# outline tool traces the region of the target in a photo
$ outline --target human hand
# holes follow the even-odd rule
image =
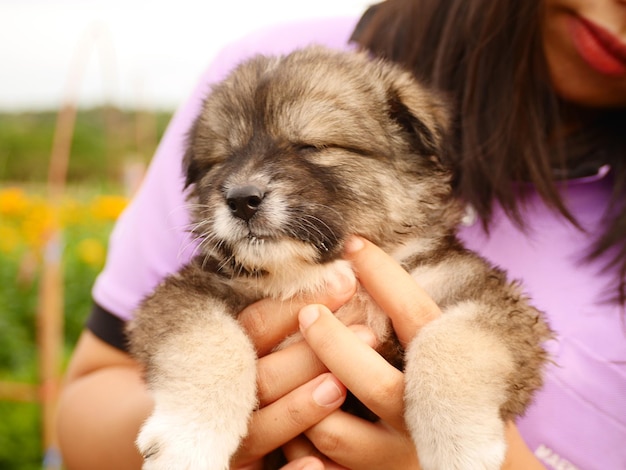
[[[327,468],[337,468],[338,464],[352,469],[393,468],[404,469],[420,468],[415,448],[405,426],[403,416],[403,403],[404,381],[403,374],[392,366],[367,344],[360,340],[325,307],[320,305],[310,305],[301,310],[299,316],[300,328],[308,344],[330,371],[372,411],[382,419],[374,424],[337,409],[305,432],[308,441],[300,439],[291,442],[284,450],[288,458],[302,458],[306,455],[326,456]],[[420,328],[441,314],[440,309],[397,262],[368,241],[354,237],[346,248],[346,258],[352,262],[359,281],[390,319],[401,343],[405,345],[417,334]]]
[[[367,469],[376,468],[420,469],[418,457],[412,441],[404,426],[403,413],[404,382],[402,373],[390,365],[367,344],[355,339],[355,335],[333,316],[325,306],[312,305],[304,308],[299,314],[300,328],[309,346],[333,374],[369,408],[382,419],[376,423],[371,423],[337,409],[305,432],[306,437],[298,437],[282,448],[287,457],[296,463],[305,462],[305,456],[314,456],[319,459],[313,468],[338,469]],[[354,238],[346,248],[346,256],[352,263],[360,283],[389,317],[400,342],[406,346],[421,328],[441,314],[440,309],[401,266],[373,244],[360,238]],[[508,422],[506,426],[507,454],[502,468],[508,470],[546,470],[525,443],[514,423]],[[360,337],[366,337],[365,332],[359,331]]]
[[[257,365],[257,379],[259,402],[259,409],[253,413],[249,428],[249,433],[231,463],[231,468],[246,469],[260,468],[261,460],[268,453],[294,438],[338,408],[346,397],[346,389],[323,365],[305,342],[301,341],[279,351],[271,352],[276,345],[298,328],[298,311],[312,301],[324,303],[330,310],[336,310],[354,294],[355,286],[353,279],[343,279],[341,285],[334,286],[332,290],[315,299],[297,298],[284,302],[268,299],[261,300],[245,309],[238,318],[255,345],[260,359]],[[289,463],[286,469],[293,470],[303,468],[307,465],[320,465],[319,460],[304,456]],[[373,344],[373,336],[362,327],[355,326],[351,331]]]

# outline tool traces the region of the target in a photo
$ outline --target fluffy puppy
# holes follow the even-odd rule
[[[145,365],[147,382],[155,398],[155,409],[138,436],[138,445],[145,458],[144,469],[225,469],[247,431],[249,419],[257,404],[255,380],[256,351],[235,317],[248,304],[265,297],[281,299],[325,289],[339,274],[353,273],[341,255],[346,238],[356,233],[374,242],[401,263],[438,304],[445,314],[423,328],[402,353],[385,316],[362,289],[335,314],[346,323],[364,323],[374,330],[390,361],[402,364],[406,375],[405,418],[424,470],[498,469],[505,455],[504,421],[521,414],[541,382],[541,369],[547,357],[542,344],[551,334],[540,312],[530,306],[516,283],[508,281],[504,273],[462,246],[454,233],[464,211],[451,192],[450,175],[441,159],[448,113],[441,101],[401,69],[359,53],[343,53],[312,46],[283,57],[256,57],[240,65],[211,91],[192,129],[184,163],[194,233],[199,242],[194,260],[167,279],[142,303],[128,330],[132,353]]]

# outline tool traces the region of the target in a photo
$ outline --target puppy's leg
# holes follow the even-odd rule
[[[511,355],[503,341],[494,333],[485,329],[476,320],[481,309],[490,307],[466,302],[452,308],[439,318],[423,328],[409,346],[406,355],[405,417],[417,449],[423,470],[494,470],[500,468],[504,459],[506,448],[504,425],[500,415],[500,408],[507,398],[507,380],[514,369]]]
[[[154,412],[143,426],[137,440],[137,444],[145,459],[143,469],[148,470],[164,470],[168,469],[187,470],[197,469],[223,470],[229,468],[229,461],[247,431],[250,414],[256,406],[256,357],[254,349],[250,341],[233,318],[223,313],[216,313],[213,304],[206,313],[192,312],[180,317],[185,319],[185,328],[174,328],[175,332],[164,339],[153,353],[148,371],[149,385],[154,394],[155,404]]]

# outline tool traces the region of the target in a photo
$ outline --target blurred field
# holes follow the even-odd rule
[[[119,184],[124,168],[129,162],[138,161],[147,162],[152,155],[155,147],[171,116],[170,112],[143,112],[125,111],[114,108],[95,108],[78,112],[72,140],[71,155],[68,173],[68,181],[71,185],[84,184],[105,186]],[[0,113],[0,182],[43,183],[47,180],[48,167],[54,132],[56,112],[10,114]]]
[[[72,144],[67,190],[56,206],[47,199],[46,183],[56,113],[0,114],[0,382],[38,384],[37,335],[37,300],[45,240],[52,230],[60,227],[62,236],[61,257],[64,275],[64,362],[68,358],[91,307],[90,293],[91,285],[104,262],[108,237],[115,220],[129,201],[124,176],[129,165],[148,162],[170,117],[169,113],[145,114],[103,108],[79,112]],[[0,469],[42,469],[41,408],[26,392],[21,397],[19,391],[10,399],[0,400]]]

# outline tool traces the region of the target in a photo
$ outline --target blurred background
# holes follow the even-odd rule
[[[63,468],[55,448],[55,432],[51,425],[61,375],[90,308],[90,288],[104,261],[109,231],[135,190],[174,109],[185,100],[210,60],[225,44],[256,29],[293,19],[330,16],[359,15],[372,1],[360,0],[318,0],[307,2],[276,0],[204,0],[0,0],[0,469]]]

